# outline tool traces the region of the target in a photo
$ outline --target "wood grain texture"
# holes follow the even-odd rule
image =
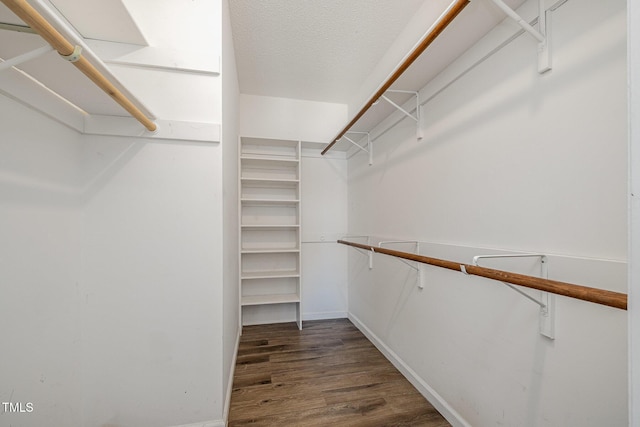
[[[413,426],[442,427],[450,425],[347,318],[335,320],[307,321],[303,330],[298,330],[296,323],[249,326],[244,327],[239,347],[231,401],[228,426],[392,426]]]

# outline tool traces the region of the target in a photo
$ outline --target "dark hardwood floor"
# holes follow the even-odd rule
[[[417,426],[442,427],[450,425],[347,318],[322,321],[306,321],[301,332],[294,323],[251,326],[244,327],[239,347],[230,410],[228,426]]]

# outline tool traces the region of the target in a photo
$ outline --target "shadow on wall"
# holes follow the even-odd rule
[[[79,148],[62,149],[53,141],[43,140],[35,143],[30,140],[28,151],[35,151],[48,163],[42,167],[34,166],[34,162],[30,156],[21,155],[20,150],[12,150],[4,159],[4,163],[9,166],[0,165],[0,191],[3,203],[12,203],[24,206],[70,208],[79,207],[89,199],[144,147],[145,142],[131,142],[111,141],[90,154],[86,153],[87,148],[80,142],[75,142]],[[57,155],[43,154],[40,148],[47,145],[61,152]],[[17,140],[11,144],[21,144]]]
[[[7,151],[0,166],[0,190],[3,202],[38,207],[48,207],[71,208],[81,206],[90,200],[116,175],[149,144],[211,146],[208,142],[162,141],[139,139],[132,140],[128,138],[88,136],[93,139],[90,143],[76,142],[80,148],[64,159],[62,155],[51,156],[34,147],[36,145],[49,145],[56,149],[54,142],[43,140],[23,150],[35,151],[49,163],[46,167],[39,167],[30,156],[22,153],[18,154],[21,150],[1,150]],[[7,141],[7,144],[20,144],[21,142]]]

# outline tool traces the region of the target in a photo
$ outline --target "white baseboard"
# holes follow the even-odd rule
[[[421,378],[392,350],[383,342],[353,314],[349,312],[348,318],[383,354],[409,381],[443,416],[454,427],[471,427],[471,425],[456,411],[432,388]]]
[[[223,412],[223,416],[224,420],[229,420],[230,403],[233,386],[234,377],[240,338],[241,336],[241,330],[242,326],[240,324],[237,333],[236,341],[232,359],[231,363],[231,367],[228,380],[227,386],[227,390]],[[226,421],[221,425],[226,427]]]
[[[195,423],[185,425],[173,426],[176,427],[226,427],[226,424],[224,420],[210,420],[212,421],[207,421]]]
[[[336,311],[334,312],[327,312],[305,313],[303,315],[303,321],[318,320],[338,319],[343,318],[347,318],[349,313],[342,311]]]

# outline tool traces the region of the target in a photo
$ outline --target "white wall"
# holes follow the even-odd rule
[[[0,426],[80,425],[81,407],[80,373],[77,368],[81,362],[80,295],[78,276],[80,251],[81,217],[77,195],[77,164],[82,148],[79,135],[55,122],[43,119],[39,114],[8,98],[0,96],[0,232],[0,324],[2,328],[0,375],[0,402],[32,403],[34,412],[12,414],[4,412],[4,405],[0,406]]]
[[[326,103],[292,99],[241,94],[240,99],[239,129],[241,136],[250,136],[266,138],[297,140],[312,142],[326,142],[335,136],[336,130],[342,127],[346,121],[347,106],[342,104]]]
[[[405,120],[375,141],[375,166],[368,167],[366,155],[356,154],[349,162],[349,233],[372,235],[375,241],[384,238],[419,240],[441,244],[422,244],[422,253],[469,263],[474,255],[498,250],[542,252],[551,255],[550,278],[626,292],[626,173],[626,17],[624,1],[601,2],[586,0],[566,3],[553,13],[553,72],[540,76],[536,71],[536,43],[527,36],[521,36],[446,89],[424,107],[424,141],[415,142],[415,125]],[[353,250],[349,251],[349,313],[393,357],[397,358],[423,391],[441,399],[438,404],[458,425],[597,426],[627,426],[627,369],[626,312],[558,297],[555,342],[537,334],[537,307],[500,284],[433,268],[425,268],[425,290],[417,290],[414,271],[396,260],[376,255],[373,271],[368,271],[366,257]],[[458,65],[505,40],[503,27],[492,33],[421,92],[431,94],[455,76]],[[374,139],[382,130],[382,126],[373,132]]]
[[[222,324],[221,309],[222,293],[221,272],[222,268],[221,189],[216,183],[220,178],[220,147],[216,145],[180,143],[157,143],[105,137],[84,137],[85,188],[83,192],[84,212],[82,296],[83,360],[82,369],[84,413],[83,425],[176,425],[221,418],[222,400]]]
[[[301,183],[302,195],[302,268],[303,290],[303,318],[309,320],[346,317],[348,309],[347,274],[347,249],[335,242],[347,232],[347,163],[344,157],[331,155],[321,156],[317,150],[303,150]]]
[[[239,261],[238,232],[239,228],[238,215],[238,107],[239,91],[232,35],[230,25],[228,2],[222,1],[222,77],[222,130],[223,174],[222,178],[223,206],[223,328],[224,347],[223,352],[223,369],[222,376],[223,380],[228,381],[228,388],[224,389],[226,402],[225,413],[226,417],[230,400],[230,392],[233,381],[233,365],[235,361],[236,349],[236,344],[239,338],[240,327],[239,322]]]
[[[4,97],[0,97],[2,132],[0,170],[1,260],[2,311],[0,319],[4,325],[16,325],[6,336],[0,375],[0,401],[33,401],[32,414],[0,415],[2,425],[129,426],[223,425],[225,393],[233,350],[223,338],[224,309],[223,261],[233,265],[234,257],[223,258],[223,153],[221,144],[80,135]],[[176,71],[118,67],[117,73],[153,112],[165,119],[221,124],[221,77]],[[164,19],[155,22],[165,36],[154,40],[157,47],[181,49],[171,44],[173,32],[190,37],[200,30],[189,49],[221,39],[221,1],[193,1],[176,14],[171,2],[162,2],[154,12],[171,14],[169,27]],[[230,139],[235,141],[233,108],[226,119]],[[234,103],[232,79],[228,101]],[[227,157],[235,156],[232,142]],[[210,24],[192,27],[202,19]]]
[[[637,257],[640,252],[640,200],[638,193],[640,186],[640,140],[639,136],[640,126],[640,83],[638,70],[640,66],[640,9],[635,2],[628,2],[628,63],[629,97],[629,203],[630,212],[629,225],[629,301],[629,354],[630,404],[629,413],[630,425],[636,427],[640,425],[640,341],[637,337],[640,330],[640,311],[636,308],[640,306],[640,264]]]
[[[229,348],[223,344],[223,265],[234,261],[223,259],[223,153],[220,143],[158,142],[143,139],[85,136],[83,159],[84,206],[83,279],[83,425],[144,426],[172,426],[200,422],[221,423],[227,383]],[[155,114],[164,119],[214,123],[221,123],[221,76],[115,65],[114,71]],[[149,34],[154,47],[190,50],[201,48],[219,55],[221,50],[222,2],[195,1],[179,7],[171,2],[160,2],[152,15],[167,18],[152,22],[146,20],[132,1],[132,14]]]
[[[221,36],[222,32],[221,5],[223,0],[192,0],[188,2],[165,0],[154,1],[152,8],[146,0],[124,0],[127,8],[152,47],[173,52],[176,67],[195,54],[219,58],[222,50]],[[111,69],[116,77],[140,99],[158,118],[163,119],[192,122],[219,123],[222,111],[220,78],[201,73],[151,72],[140,67],[110,64]]]

